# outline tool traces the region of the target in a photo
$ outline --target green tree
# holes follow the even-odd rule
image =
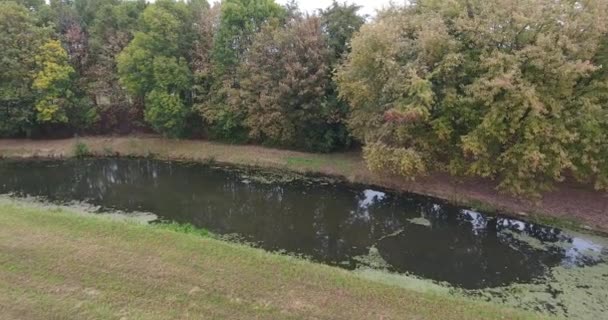
[[[130,2],[139,2],[138,0],[134,1],[114,0],[70,0],[69,4],[77,14],[80,19],[80,22],[87,28],[91,27],[96,19],[103,18],[99,15],[103,12],[103,7],[111,6],[112,7],[119,6],[122,4],[127,4]],[[110,19],[113,17],[104,17]]]
[[[146,102],[145,118],[157,131],[170,136],[178,136],[184,134],[188,112],[192,108],[188,104],[190,99],[192,83],[188,62],[189,55],[188,40],[192,36],[192,32],[186,32],[184,24],[189,24],[192,20],[188,18],[188,9],[185,3],[170,1],[159,1],[146,8],[140,18],[141,31],[136,32],[132,41],[119,55],[117,59],[120,78],[121,82],[133,96],[143,97]],[[171,115],[180,117],[168,121]],[[163,102],[171,102],[165,106]]]
[[[37,10],[46,4],[44,0],[9,0],[11,1],[24,6],[25,7],[30,10]],[[9,2],[5,0],[1,0],[3,1],[6,2]]]
[[[13,2],[0,1],[0,51],[3,55],[0,59],[0,136],[10,136],[28,134],[34,129],[35,115],[34,103],[36,98],[32,90],[33,74],[36,65],[35,58],[35,52],[48,36],[49,31],[37,26],[37,21],[30,11],[23,6]]]
[[[354,134],[366,143],[365,156],[371,169],[412,177],[434,170],[446,170],[455,173],[499,179],[499,188],[517,194],[530,195],[549,188],[570,173],[582,180],[595,179],[599,188],[608,185],[608,166],[606,89],[606,77],[598,75],[602,67],[593,63],[606,30],[606,2],[590,1],[517,0],[501,1],[462,0],[446,1],[420,0],[411,5],[382,12],[375,22],[365,26],[353,40],[353,51],[337,75],[341,96],[352,104],[352,113],[349,122]]]
[[[340,60],[344,54],[350,52],[349,48],[352,37],[365,23],[365,17],[357,14],[361,7],[353,4],[342,3],[342,4],[334,0],[329,7],[320,11],[320,15],[322,23],[322,27],[327,38],[328,43],[333,52],[335,59]]]
[[[336,70],[350,50],[350,45],[352,37],[361,27],[365,22],[365,17],[358,14],[360,6],[344,3],[339,3],[334,0],[329,7],[319,12],[321,22],[321,26],[327,42],[332,54],[330,65],[332,73]],[[345,99],[340,99],[335,81],[332,80],[327,88],[326,94],[327,100],[325,105],[327,112],[332,114],[329,122],[335,135],[335,146],[349,147],[351,141],[351,136],[347,128],[346,121],[349,111],[349,106]]]
[[[187,120],[189,114],[189,109],[185,106],[182,98],[174,93],[170,93],[161,89],[154,89],[146,97],[146,102],[147,106],[145,112],[145,119],[156,131],[161,132],[170,137],[177,137],[182,136],[186,128]]]
[[[186,129],[187,121],[190,114],[191,108],[186,106],[182,94],[189,90],[192,82],[189,69],[185,61],[170,57],[159,56],[153,59],[153,75],[155,83],[153,90],[146,95],[146,102],[145,119],[156,131],[161,132],[169,136],[176,137],[183,135]]]
[[[214,43],[212,54],[216,71],[219,75],[230,74],[235,74],[237,66],[240,64],[243,55],[250,45],[254,36],[268,20],[283,17],[285,13],[284,9],[273,0],[227,0],[222,2],[219,26]]]

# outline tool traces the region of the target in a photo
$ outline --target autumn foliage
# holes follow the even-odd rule
[[[516,194],[535,194],[570,176],[586,181],[594,181],[597,187],[608,187],[608,130],[607,81],[602,60],[602,46],[606,44],[607,3],[602,1],[522,0],[492,1],[470,0],[442,1],[422,0],[408,6],[386,10],[373,22],[365,26],[353,40],[353,51],[337,75],[341,96],[351,103],[350,127],[353,133],[366,144],[365,155],[371,168],[413,177],[436,170],[444,170],[456,175],[466,175],[498,179],[500,188]]]
[[[369,18],[358,14],[359,7],[337,2],[317,12],[301,12],[293,1],[283,6],[272,0],[227,0],[211,5],[205,0],[176,1],[76,0],[65,1],[0,0],[0,137],[46,137],[79,133],[105,134],[150,131],[170,137],[203,138],[320,152],[328,152],[362,145],[368,166],[379,173],[412,178],[443,170],[453,175],[496,179],[500,189],[518,195],[536,195],[563,180],[576,179],[606,189],[608,183],[608,2],[592,0],[419,0],[388,8]]]

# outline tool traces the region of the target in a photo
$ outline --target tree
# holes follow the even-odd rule
[[[365,156],[371,169],[411,177],[435,170],[446,170],[452,173],[500,179],[499,188],[518,194],[532,195],[549,188],[570,173],[581,180],[594,179],[598,187],[608,185],[607,136],[606,77],[596,76],[602,67],[593,63],[602,37],[606,30],[606,3],[595,1],[514,0],[493,2],[477,0],[433,1],[421,0],[410,5],[381,13],[375,22],[364,27],[353,40],[353,51],[337,75],[340,93],[353,106],[349,124],[354,134],[366,143]]]
[[[156,131],[161,132],[170,137],[179,137],[184,133],[187,117],[188,119],[189,114],[188,110],[181,98],[174,93],[170,93],[163,90],[157,90],[155,89],[146,96],[146,102],[147,106],[145,112],[145,119]]]
[[[207,99],[212,95],[214,83],[212,55],[212,51],[215,35],[218,29],[221,6],[217,2],[210,8],[202,8],[195,13],[194,23],[195,39],[193,43],[192,57],[190,65],[193,75],[193,80],[192,97],[196,107],[200,109],[200,105],[207,103]],[[200,134],[204,132],[204,128],[200,127],[197,133]]]
[[[187,19],[188,10],[183,3],[170,1],[158,1],[145,9],[140,19],[141,31],[136,32],[132,42],[118,55],[118,70],[121,82],[133,96],[143,97],[147,104],[145,112],[145,118],[157,131],[170,136],[179,136],[183,134],[186,127],[186,123],[190,108],[186,103],[190,99],[191,77],[188,65],[188,40],[192,33],[186,32],[183,24],[187,24],[193,20]],[[169,119],[172,115],[177,118]]]
[[[273,0],[227,0],[222,2],[221,11],[220,22],[212,52],[213,59],[216,71],[219,75],[230,74],[234,74],[242,58],[252,41],[253,37],[267,21],[274,19],[283,17],[285,13],[283,8]]]
[[[82,129],[89,126],[91,120],[96,118],[95,113],[91,106],[90,100],[85,97],[87,82],[86,73],[89,55],[89,37],[84,20],[76,6],[80,1],[64,0],[50,0],[48,5],[38,8],[36,13],[47,25],[55,30],[53,37],[57,37],[61,42],[58,48],[54,42],[49,41],[40,48],[39,56],[49,60],[42,62],[38,60],[39,68],[43,68],[46,74],[41,76],[49,81],[49,87],[43,88],[39,87],[35,88],[39,95],[44,95],[45,99],[37,102],[37,108],[46,112],[45,116],[38,115],[39,126],[48,130],[50,125]],[[61,66],[64,70],[49,70],[50,65],[55,66]],[[64,51],[67,55],[68,61],[64,63],[63,58]],[[51,76],[57,76],[54,80],[47,78]],[[70,94],[62,97],[61,94]],[[56,109],[56,113],[51,112]]]
[[[332,54],[330,65],[332,75],[350,51],[350,45],[352,37],[361,27],[365,22],[365,17],[359,15],[360,6],[344,3],[341,4],[334,0],[329,7],[319,12],[321,20],[321,26],[327,42]],[[346,124],[350,108],[345,99],[340,99],[335,81],[331,81],[327,89],[326,94],[327,100],[326,105],[326,109],[332,114],[330,124],[335,135],[336,142],[336,146],[348,147],[351,143],[351,137]]]
[[[76,73],[73,67],[69,64],[68,55],[58,40],[50,40],[45,43],[38,49],[35,57],[37,72],[34,78],[32,86],[37,96],[35,107],[37,114],[37,121],[42,124],[48,123],[53,124],[67,124],[75,128],[84,128],[91,124],[95,117],[95,113],[87,99],[74,87],[76,83],[75,78]]]
[[[83,26],[87,28],[93,25],[95,20],[101,18],[100,13],[102,12],[102,8],[106,6],[118,6],[124,3],[127,3],[131,1],[115,0],[70,0],[69,4],[77,14]]]
[[[247,56],[240,68],[241,89],[238,96],[239,102],[246,111],[245,124],[249,131],[250,139],[268,144],[318,151],[329,151],[335,148],[340,142],[330,124],[333,116],[332,110],[328,110],[328,102],[325,94],[330,84],[330,75],[329,63],[331,59],[331,53],[327,46],[322,32],[319,17],[295,17],[284,26],[266,25],[255,38]]]
[[[361,7],[353,4],[349,4],[345,3],[341,4],[334,0],[328,8],[320,11],[321,23],[329,45],[336,60],[341,60],[344,54],[350,52],[349,48],[352,37],[365,23],[365,17],[357,14]]]
[[[192,55],[191,68],[196,77],[195,87],[196,94],[202,98],[206,98],[210,92],[213,78],[212,50],[214,41],[213,39],[216,33],[219,24],[220,10],[220,5],[216,3],[212,8],[204,8],[196,13],[194,25],[195,37]]]
[[[44,6],[45,2],[44,0],[11,0],[14,2],[21,5],[30,10],[37,10],[41,7]]]
[[[250,45],[254,36],[267,21],[283,19],[286,11],[273,0],[227,0],[221,2],[221,13],[211,52],[211,59],[213,67],[213,83],[208,97],[199,96],[197,100],[197,106],[206,122],[210,124],[210,130],[213,137],[232,141],[241,142],[247,140],[247,134],[244,122],[245,110],[235,103],[234,95],[238,94],[239,80],[237,76],[237,69]]]
[[[191,76],[185,60],[178,60],[173,57],[164,57],[160,56],[153,59],[153,75],[155,83],[154,88],[146,96],[146,102],[145,119],[157,131],[173,137],[178,137],[184,134],[188,118],[190,115],[190,108],[186,106],[182,94],[191,88]]]
[[[112,132],[116,131],[126,133],[142,126],[143,117],[142,106],[134,106],[126,91],[119,82],[116,58],[131,41],[135,32],[138,20],[146,5],[145,0],[131,1],[106,0],[104,1],[87,1],[97,3],[93,18],[88,24],[89,40],[89,64],[86,69],[85,75],[87,82],[87,90],[94,99],[99,113],[99,120],[94,129],[99,132]]]
[[[49,31],[37,26],[37,22],[29,10],[14,2],[0,1],[0,50],[2,54],[0,61],[0,136],[11,136],[29,134],[34,129],[35,113],[34,106],[35,96],[31,88],[33,80],[32,72],[35,68],[35,53],[40,45],[44,42],[48,35]]]
[[[65,34],[70,27],[74,24],[80,24],[81,18],[78,12],[74,6],[72,0],[49,0],[49,4],[41,14],[43,16],[43,20],[46,20],[47,24],[55,29],[56,33],[61,35]]]
[[[67,27],[62,37],[66,47],[68,56],[70,60],[70,64],[74,67],[79,75],[84,76],[86,66],[89,54],[88,35],[83,28],[80,23],[75,22]]]

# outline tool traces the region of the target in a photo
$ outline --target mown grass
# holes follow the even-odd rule
[[[441,295],[420,293],[363,279],[350,272],[211,238],[172,227],[156,228],[144,225],[73,214],[63,209],[58,210],[0,199],[0,314],[3,319],[527,319],[535,316],[499,307]]]

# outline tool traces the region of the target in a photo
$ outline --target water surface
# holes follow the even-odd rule
[[[528,223],[505,217],[492,216],[427,197],[399,194],[362,187],[328,183],[318,180],[277,181],[241,170],[143,159],[87,159],[60,161],[0,161],[0,193],[35,196],[58,202],[82,201],[108,209],[152,212],[163,220],[192,224],[222,235],[236,235],[267,250],[282,251],[305,256],[316,261],[345,268],[374,267],[397,273],[406,273],[468,289],[486,288],[538,281],[551,269],[558,266],[576,268],[602,263],[607,251],[603,246],[554,228]]]

